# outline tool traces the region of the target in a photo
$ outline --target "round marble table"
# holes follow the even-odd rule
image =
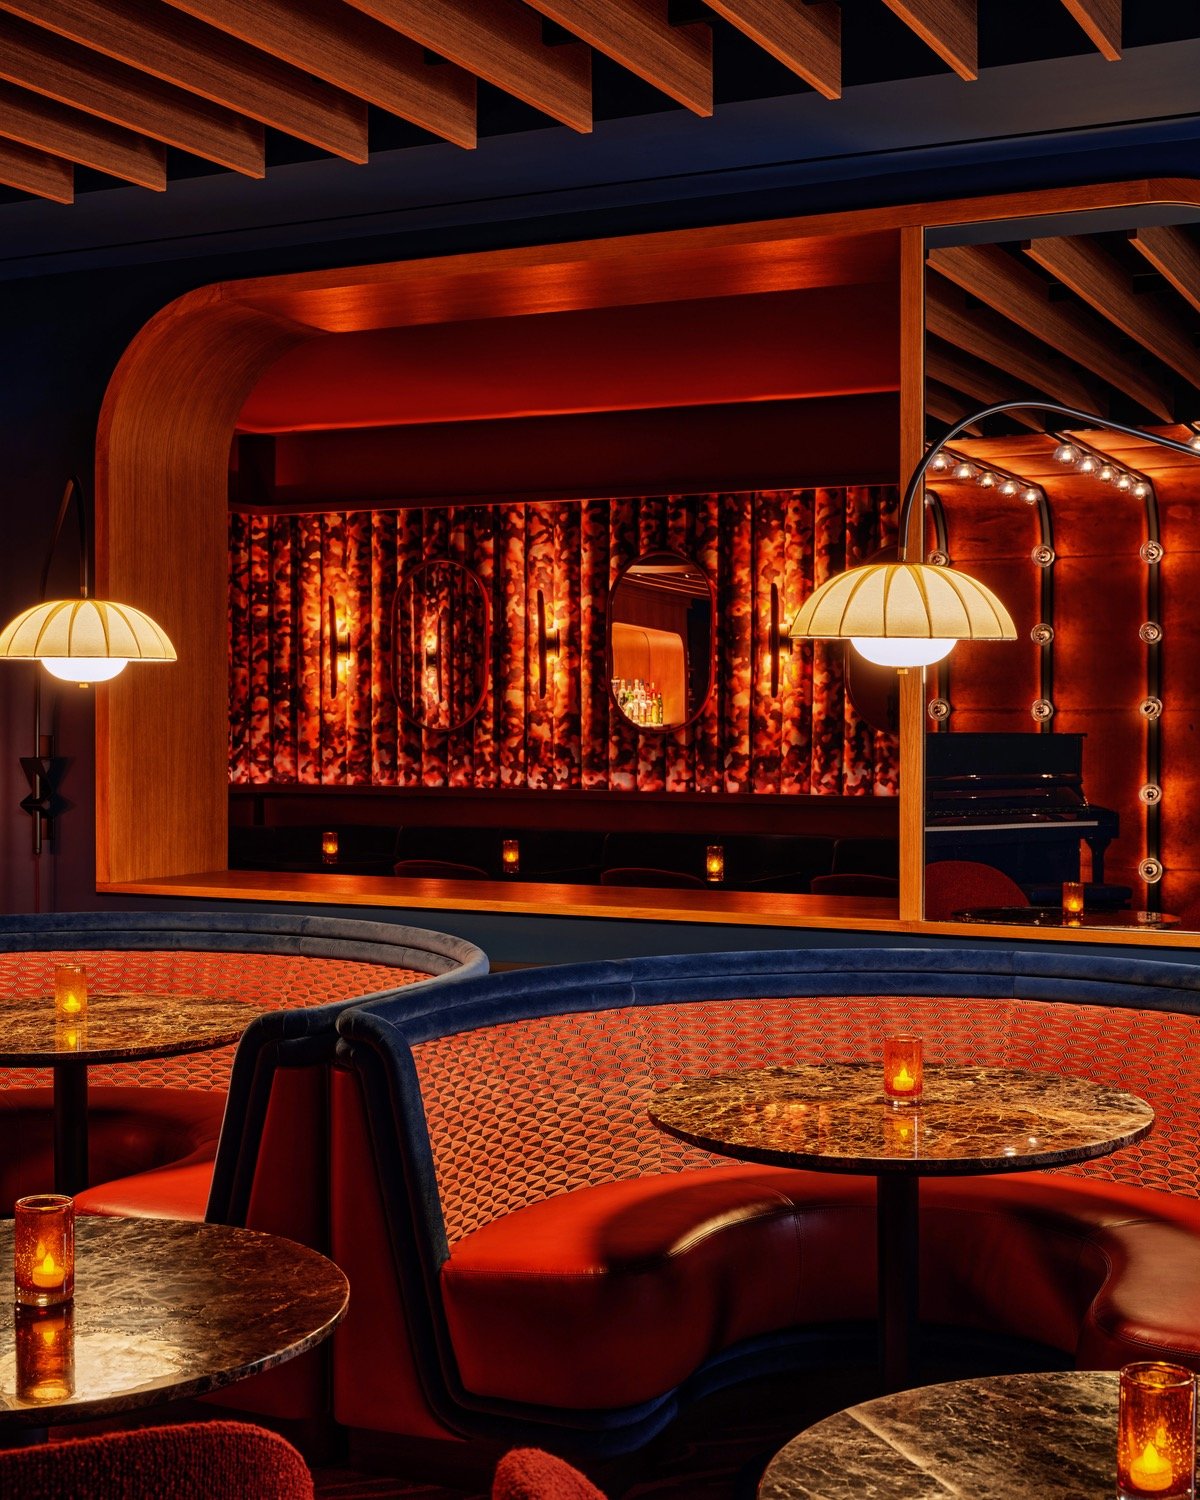
[[[244,1001],[187,995],[124,992],[90,994],[82,1023],[58,1022],[52,996],[0,1000],[0,1067],[52,1067],[54,1080],[54,1145],[56,1190],[74,1195],[88,1184],[87,1095],[88,1066],[209,1050],[235,1042],[260,1010]]]
[[[871,1495],[896,1500],[943,1500],[949,1496],[970,1496],[972,1500],[1111,1500],[1116,1487],[1116,1442],[1119,1376],[1114,1372],[1053,1372],[961,1381],[906,1391],[851,1407],[815,1424],[786,1445],[769,1464],[758,1489],[759,1500],[862,1500]]]
[[[88,1420],[170,1399],[200,1395],[281,1363],[320,1343],[343,1317],[349,1298],[348,1280],[334,1263],[313,1250],[283,1238],[226,1226],[153,1219],[125,1219],[79,1216],[76,1225],[76,1276],[69,1328],[62,1329],[60,1310],[8,1309],[0,1320],[0,1428],[17,1424],[44,1427],[72,1420]],[[24,1317],[36,1340],[40,1315],[44,1327],[73,1344],[74,1391],[56,1400],[32,1401],[18,1397],[17,1318]],[[12,1267],[13,1224],[0,1220],[0,1266]]]
[[[668,1133],[711,1152],[751,1162],[876,1177],[881,1377],[885,1391],[907,1386],[916,1340],[920,1177],[1004,1173],[1059,1166],[1103,1156],[1146,1135],[1153,1125],[1154,1111],[1144,1100],[1122,1091],[1062,1075],[998,1068],[926,1067],[921,1103],[895,1108],[883,1098],[880,1064],[851,1063],[768,1068],[682,1081],[655,1094],[649,1112],[653,1122]]]

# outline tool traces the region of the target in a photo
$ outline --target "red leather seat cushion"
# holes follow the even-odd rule
[[[206,1164],[210,1175],[225,1105],[225,1095],[216,1091],[127,1087],[102,1087],[89,1090],[89,1178],[95,1184],[160,1167]],[[0,1090],[0,1212],[9,1213],[17,1196],[49,1190],[53,1184],[53,1096],[50,1088]]]
[[[205,1218],[212,1178],[214,1162],[210,1159],[167,1166],[102,1183],[75,1196],[76,1206],[79,1213],[131,1217],[163,1217],[199,1221]]]
[[[442,1291],[455,1354],[465,1388],[480,1395],[565,1408],[615,1408],[663,1395],[713,1355],[745,1338],[787,1328],[871,1317],[875,1310],[874,1180],[751,1166],[731,1165],[592,1186],[545,1200],[495,1220],[457,1244],[442,1271]],[[924,1320],[1026,1337],[1101,1366],[1172,1354],[1200,1364],[1200,1202],[1116,1184],[1053,1173],[923,1181],[921,1305]]]

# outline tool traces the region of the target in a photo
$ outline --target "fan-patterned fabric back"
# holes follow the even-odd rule
[[[244,1000],[248,1008],[247,1024],[257,1010],[314,1006],[394,988],[428,977],[424,972],[378,964],[297,955],[232,952],[111,950],[58,952],[37,950],[0,954],[0,1022],[5,998],[45,995],[48,1009],[52,1007],[54,966],[63,962],[84,964],[91,996],[112,992],[181,993],[200,997]],[[234,1048],[90,1068],[90,1083],[216,1090],[227,1089]],[[18,1088],[50,1083],[49,1070],[0,1069],[0,1088]]]
[[[1200,1197],[1200,1017],[1023,1000],[883,996],[749,999],[668,1003],[511,1022],[423,1042],[414,1047],[449,1243],[453,1245],[477,1228],[524,1205],[590,1184],[714,1163],[718,1159],[664,1135],[647,1118],[651,1092],[679,1079],[759,1066],[876,1059],[887,1033],[916,1030],[925,1040],[927,1061],[937,1064],[1010,1066],[1081,1075],[1140,1094],[1152,1103],[1159,1118],[1147,1141],[1075,1170]]]

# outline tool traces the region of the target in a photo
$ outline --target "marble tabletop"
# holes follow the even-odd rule
[[[64,1063],[76,1058],[87,1065],[208,1050],[237,1041],[261,1009],[244,1001],[183,994],[128,992],[90,994],[82,1023],[56,1021],[53,996],[0,999],[0,1066],[41,1066]]]
[[[346,1310],[350,1287],[340,1268],[319,1253],[284,1238],[219,1225],[152,1219],[125,1219],[79,1216],[76,1225],[76,1273],[73,1306],[74,1394],[50,1403],[33,1403],[18,1397],[14,1313],[10,1305],[0,1316],[0,1427],[15,1424],[44,1426],[107,1415],[169,1399],[202,1394],[283,1362],[317,1344],[331,1332]],[[0,1267],[13,1265],[13,1224],[0,1220]]]
[[[1116,1486],[1116,1441],[1119,1375],[1114,1372],[1050,1372],[978,1379],[908,1390],[851,1407],[814,1425],[788,1443],[769,1464],[758,1489],[759,1500],[945,1500],[958,1496],[978,1500],[1111,1500]]]
[[[1132,1094],[1072,1076],[1003,1068],[926,1066],[921,1104],[894,1109],[883,1097],[880,1065],[866,1062],[766,1068],[683,1081],[654,1094],[649,1117],[669,1134],[719,1154],[762,1163],[859,1174],[970,1175],[1047,1168],[1103,1156],[1146,1135],[1153,1125],[1152,1106]]]

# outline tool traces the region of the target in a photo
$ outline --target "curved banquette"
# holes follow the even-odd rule
[[[348,1426],[420,1437],[488,1436],[601,1455],[638,1447],[693,1396],[751,1374],[834,1359],[876,1311],[873,1179],[721,1162],[662,1134],[646,1118],[651,1091],[681,1078],[774,1063],[877,1059],[887,1032],[918,1030],[930,1061],[1075,1073],[1143,1095],[1157,1110],[1156,1127],[1142,1143],[1075,1170],[922,1181],[922,1320],[981,1344],[1001,1338],[1034,1363],[1104,1367],[1161,1355],[1200,1367],[1200,967],[1075,954],[871,948],[722,954],[636,960],[494,975],[438,996],[409,993],[349,1010],[340,1020],[342,1069],[332,1075],[332,1251],[353,1286],[350,1311],[334,1342],[334,1415]]]
[[[473,945],[441,933],[376,922],[224,912],[127,912],[28,915],[0,918],[0,1007],[6,995],[52,994],[54,965],[67,959],[85,963],[93,994],[118,989],[244,999],[250,1028],[235,1057],[233,1049],[91,1068],[89,1098],[90,1174],[97,1202],[82,1197],[80,1207],[98,1206],[105,1183],[151,1170],[152,1178],[138,1177],[154,1210],[203,1217],[228,1096],[231,1119],[216,1185],[225,1200],[243,1162],[256,1154],[264,1122],[264,1059],[332,1051],[336,1020],[347,1005],[413,988],[415,992],[487,971],[486,957]],[[45,1189],[52,1180],[52,1099],[45,1072],[10,1068],[0,1071],[0,1211],[8,1214],[15,1196]],[[296,1145],[324,1134],[325,1109],[310,1078],[306,1102],[299,1072],[290,1084],[302,1129]]]

